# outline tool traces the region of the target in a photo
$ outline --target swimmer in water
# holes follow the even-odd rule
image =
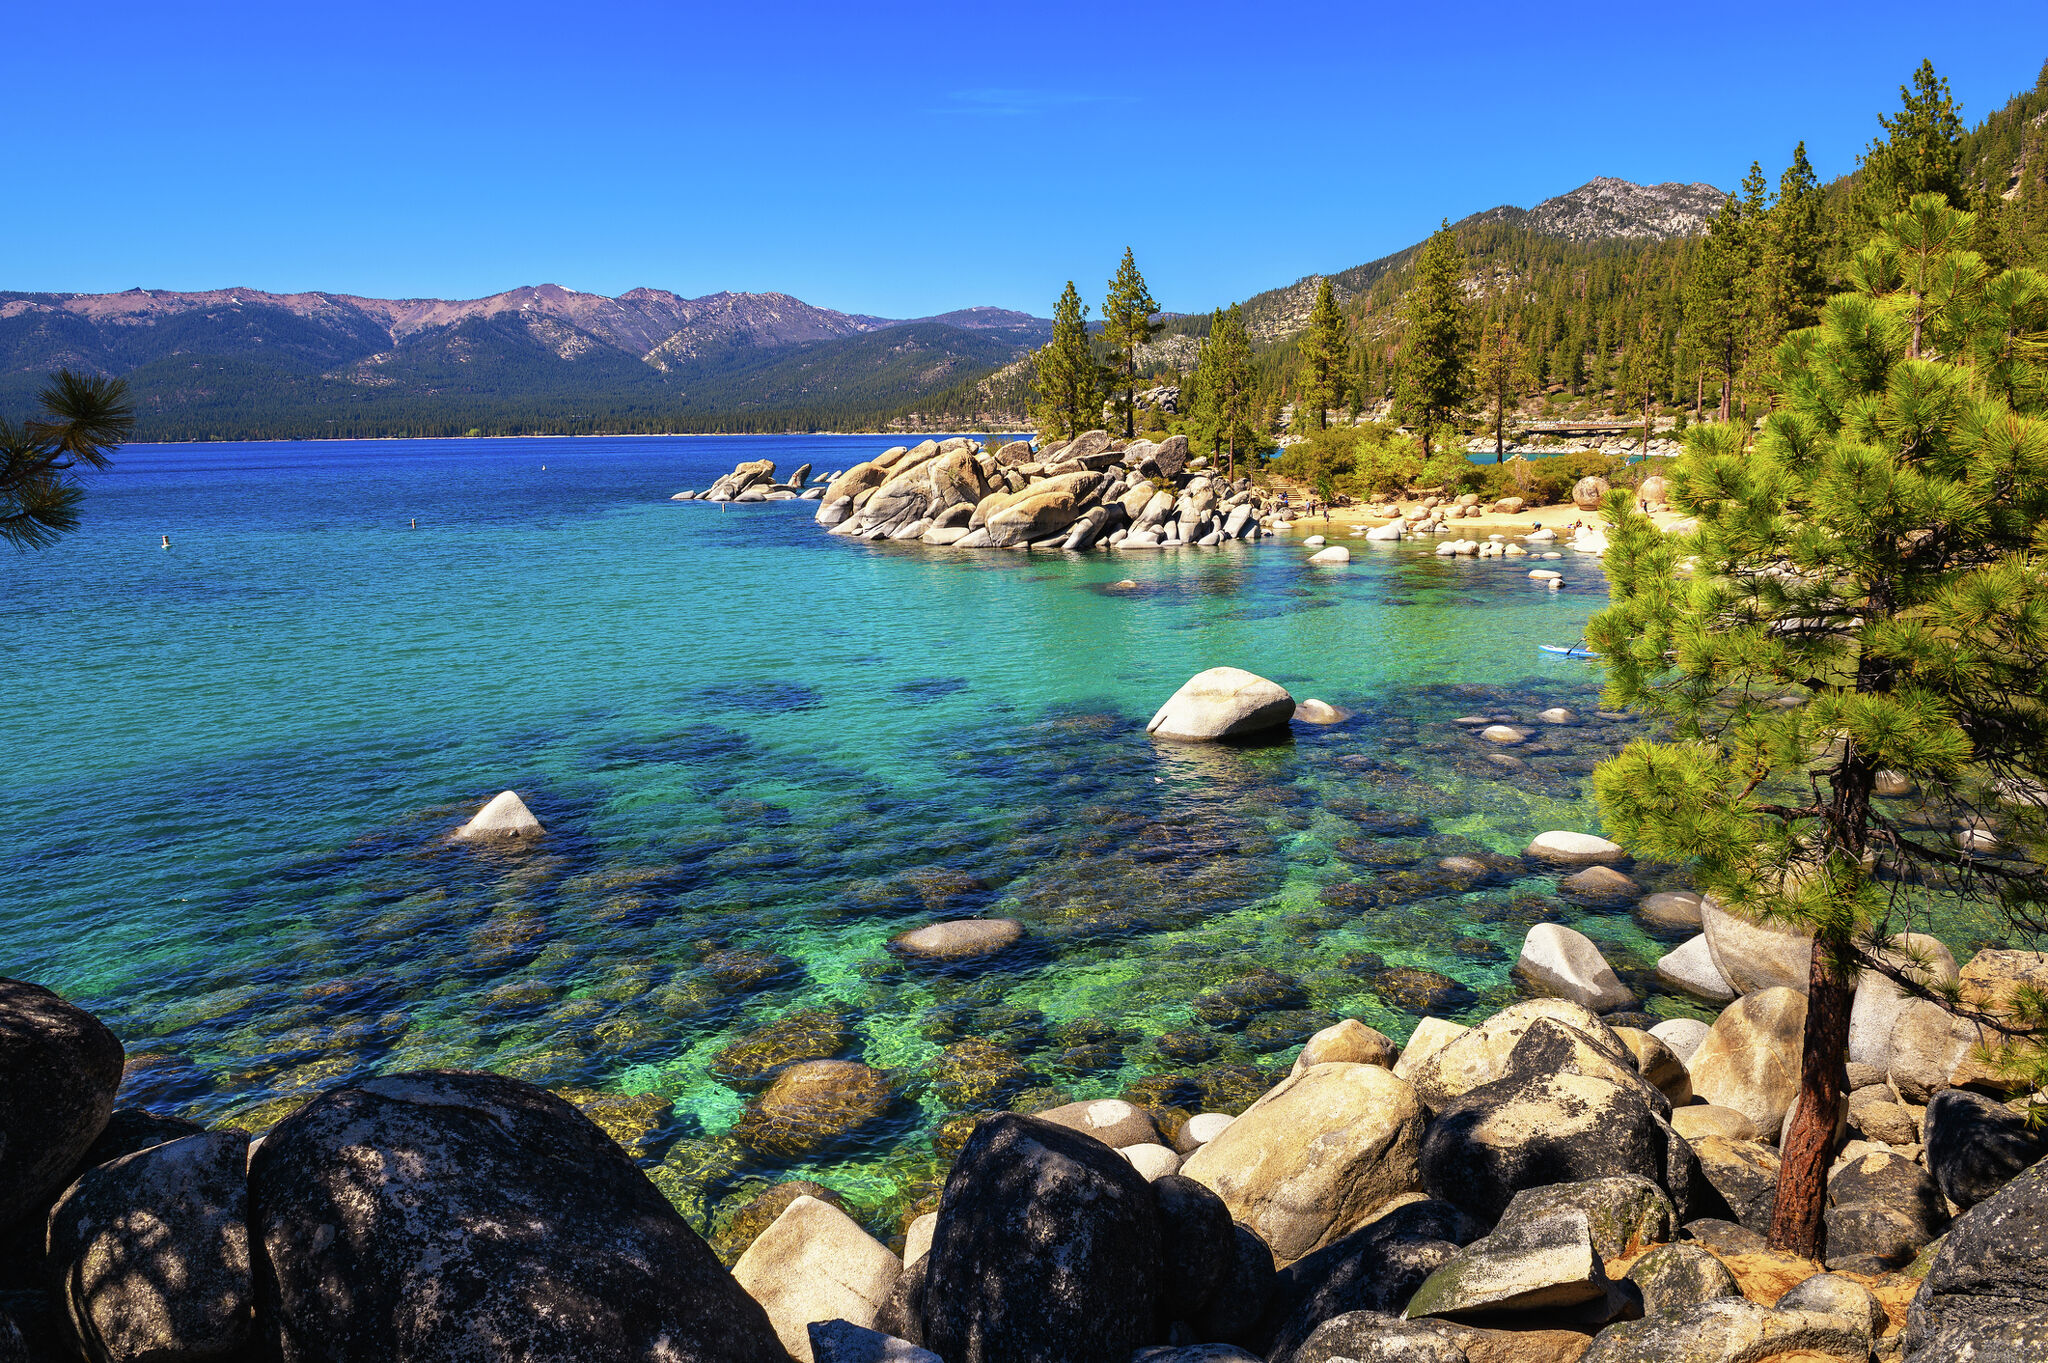
[[[416,529],[417,527],[417,522],[416,517],[411,519],[409,528]]]
[[[168,549],[172,546],[167,533],[161,536],[161,548]]]

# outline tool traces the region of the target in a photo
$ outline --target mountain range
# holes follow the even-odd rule
[[[694,299],[647,287],[610,297],[546,285],[523,287],[477,300],[381,299],[322,292],[283,294],[236,288],[184,293],[138,288],[111,294],[0,293],[0,414],[21,414],[48,373],[61,367],[121,375],[129,382],[144,439],[269,438],[394,434],[870,428],[910,412],[936,395],[969,391],[1049,338],[1050,322],[1028,314],[982,306],[909,321],[842,313],[778,293],[718,293]],[[1704,184],[1642,186],[1604,177],[1526,210],[1505,205],[1466,219],[1499,221],[1536,234],[1580,241],[1655,241],[1700,232],[1718,209],[1724,192]],[[1320,275],[1248,299],[1246,313],[1256,340],[1281,341],[1304,325]],[[1411,254],[1414,248],[1329,276],[1342,296],[1354,295]]]

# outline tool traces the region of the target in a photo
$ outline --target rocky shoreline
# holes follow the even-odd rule
[[[0,1361],[610,1359],[1139,1363],[1336,1363],[1757,1363],[1776,1358],[1984,1362],[2040,1358],[2048,1344],[2048,1173],[2042,1141],[1965,1024],[1868,973],[1855,991],[1849,1069],[1827,1189],[1824,1263],[1764,1249],[1805,1027],[1805,938],[1748,924],[1689,891],[1643,895],[1622,848],[1591,833],[1556,829],[1533,836],[1520,861],[1551,871],[1569,900],[1635,902],[1637,916],[1696,934],[1657,964],[1660,980],[1722,1008],[1715,1020],[1651,1016],[1586,935],[1548,920],[1527,929],[1514,974],[1530,996],[1468,1026],[1426,1013],[1404,1045],[1350,1017],[1310,1036],[1289,1070],[1234,1115],[1127,1097],[981,1114],[964,1126],[938,1200],[885,1245],[813,1183],[776,1184],[740,1222],[729,1254],[716,1253],[608,1132],[563,1097],[499,1074],[425,1070],[358,1080],[309,1095],[260,1136],[117,1105],[125,1052],[101,1021],[35,984],[0,979]],[[797,1046],[749,1078],[748,1138],[763,1147],[873,1118],[872,1070]],[[1332,710],[1236,668],[1190,678],[1147,726],[1164,742],[1244,740]],[[1894,944],[1983,1010],[2048,983],[2048,955],[1985,949],[1961,965],[1931,937]],[[948,918],[898,934],[892,953],[964,971],[1029,946],[1020,922]],[[454,834],[463,841],[531,842],[546,832],[515,793],[505,791]],[[1469,717],[1483,743],[1512,747],[1527,736],[1491,716]],[[1445,874],[1496,870],[1462,855],[1442,857]]]
[[[833,535],[965,549],[1136,551],[1252,541],[1292,529],[1300,511],[1247,477],[1229,478],[1208,467],[1206,456],[1190,456],[1187,437],[1124,442],[1099,429],[1037,451],[1027,440],[992,447],[963,437],[890,448],[873,458],[812,482],[809,463],[779,482],[773,461],[746,461],[708,488],[675,493],[671,500],[743,503],[806,500],[819,503],[815,519]],[[1349,507],[1352,535],[1372,542],[1459,535],[1458,521],[1518,516],[1527,505],[1517,496],[1484,503],[1478,495],[1414,493],[1406,506],[1399,500]],[[1562,547],[1598,556],[1608,545],[1599,524],[1581,524],[1563,541],[1557,528],[1533,522],[1525,532],[1443,540],[1435,551],[1444,556],[1558,558]],[[1609,485],[1591,476],[1573,490],[1573,507],[1581,516],[1595,516]],[[1317,534],[1302,541],[1324,565],[1349,562],[1350,550]],[[1646,505],[1661,511],[1663,479],[1645,480]]]

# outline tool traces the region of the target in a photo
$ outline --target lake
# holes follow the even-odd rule
[[[491,1068],[566,1092],[622,1139],[701,1228],[713,1228],[773,1178],[817,1178],[886,1236],[930,1196],[971,1113],[1129,1092],[1163,1110],[1242,1109],[1318,1025],[1352,1015],[1403,1039],[1423,1011],[1470,1019],[1518,996],[1508,971],[1530,923],[1561,918],[1592,934],[1639,987],[1659,950],[1625,911],[1570,904],[1512,855],[1545,828],[1596,829],[1587,773],[1640,727],[1594,716],[1598,671],[1537,649],[1574,640],[1607,593],[1598,561],[1567,554],[1562,591],[1546,591],[1515,561],[1436,557],[1429,546],[1354,543],[1349,567],[1318,568],[1288,539],[1158,554],[965,553],[826,537],[805,502],[726,507],[668,500],[753,457],[835,471],[880,451],[886,438],[821,436],[410,441],[132,446],[90,484],[84,529],[49,552],[0,558],[11,695],[0,728],[12,771],[0,795],[0,971],[45,983],[102,1014],[129,1048],[125,1101],[260,1130],[321,1089],[370,1073],[425,1067]],[[863,1060],[887,1077],[887,1112],[832,1146],[782,1153],[733,1135],[768,1061],[787,1048]],[[1227,663],[1355,711],[1349,722],[1250,749],[1155,744],[1144,721],[1192,673]],[[1027,944],[988,968],[931,970],[892,957],[889,938],[936,919],[985,913],[1021,919]],[[538,850],[508,854],[448,843],[451,829],[500,789],[517,788],[550,832]],[[1577,709],[1508,766],[1454,718]],[[1451,875],[1435,864],[1456,851],[1493,859],[1487,877]]]

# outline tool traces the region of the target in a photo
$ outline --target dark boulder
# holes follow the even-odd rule
[[[923,1302],[929,1259],[928,1253],[909,1263],[898,1277],[889,1295],[877,1312],[873,1328],[921,1347],[923,1340]]]
[[[1727,1210],[1738,1224],[1761,1235],[1769,1233],[1781,1163],[1775,1150],[1761,1143],[1707,1135],[1692,1144],[1702,1178],[1710,1186],[1721,1205],[1714,1210]]]
[[[1943,1196],[1932,1178],[1916,1163],[1890,1151],[1872,1151],[1835,1170],[1828,1182],[1824,1242],[1827,1265],[1832,1269],[1879,1274],[1906,1265],[1947,1226],[1949,1218]]]
[[[2013,1109],[1966,1089],[1947,1089],[1930,1098],[1924,1120],[1925,1164],[1943,1193],[1959,1207],[1970,1208],[1992,1195],[2011,1179],[2043,1157],[2044,1142]]]
[[[474,1359],[515,1357],[537,1363],[670,1359],[683,1363],[783,1363],[785,1355],[764,1313],[621,1149],[567,1101],[517,1081],[487,1074],[427,1072],[377,1078],[326,1093],[278,1124],[260,1146],[249,1171],[251,1229],[258,1242],[258,1317],[283,1363],[461,1363]]]
[[[1200,1318],[1231,1264],[1235,1249],[1234,1224],[1222,1199],[1208,1187],[1175,1173],[1153,1180],[1152,1187],[1157,1198],[1165,1274],[1165,1308],[1168,1320],[1190,1322]]]
[[[1911,1304],[1905,1338],[1906,1356],[1915,1362],[1965,1356],[1948,1350],[1955,1340],[2003,1341],[2014,1350],[2025,1341],[2048,1346],[2048,1181],[2048,1164],[2036,1164],[1955,1221],[1938,1249]],[[2048,1351],[2015,1354],[2032,1360],[2048,1356]],[[1975,1357],[2003,1357],[1988,1351]]]
[[[0,1363],[32,1363],[27,1343],[11,1319],[5,1313],[0,1313]]]
[[[954,1164],[944,1187],[923,1292],[923,1345],[952,1363],[1124,1363],[1137,1348],[1162,1341],[1161,1311],[1168,1291],[1157,1202],[1150,1185],[1130,1164],[1100,1141],[1043,1120],[1007,1113],[982,1119]]]
[[[1259,1332],[1259,1323],[1266,1312],[1276,1284],[1275,1262],[1270,1248],[1258,1234],[1241,1223],[1233,1224],[1231,1257],[1208,1302],[1196,1320],[1190,1322],[1199,1338],[1253,1348]]]
[[[199,1123],[181,1118],[153,1113],[141,1108],[118,1108],[113,1111],[105,1127],[81,1159],[77,1173],[163,1143],[204,1132],[206,1128]]]
[[[124,1054],[119,1040],[94,1017],[40,986],[0,976],[0,1227],[45,1211],[68,1183],[76,1166],[107,1125],[122,1075]]]
[[[246,1193],[247,1136],[224,1131],[188,1135],[92,1167],[68,1188],[49,1213],[47,1268],[56,1282],[78,1349],[96,1363],[179,1363],[232,1356],[249,1347],[254,1327]]]
[[[1273,1363],[1288,1363],[1324,1322],[1358,1311],[1399,1314],[1422,1282],[1457,1254],[1460,1244],[1472,1237],[1466,1217],[1448,1203],[1429,1200],[1404,1205],[1278,1272],[1256,1345]]]
[[[1429,1193],[1462,1209],[1487,1228],[1497,1221],[1517,1192],[1530,1188],[1616,1176],[1639,1176],[1669,1193],[1680,1217],[1693,1213],[1698,1172],[1691,1148],[1665,1121],[1669,1101],[1634,1074],[1622,1075],[1576,1031],[1550,1019],[1541,1019],[1512,1047],[1503,1077],[1451,1099],[1440,1109],[1423,1142],[1420,1167]]]
[[[1676,1223],[1671,1201],[1659,1187],[1643,1177],[1622,1176],[1530,1188],[1517,1193],[1501,1217],[1501,1227],[1571,1209],[1585,1214],[1594,1247],[1603,1260],[1637,1254],[1647,1247],[1667,1243],[1674,1238]]]

